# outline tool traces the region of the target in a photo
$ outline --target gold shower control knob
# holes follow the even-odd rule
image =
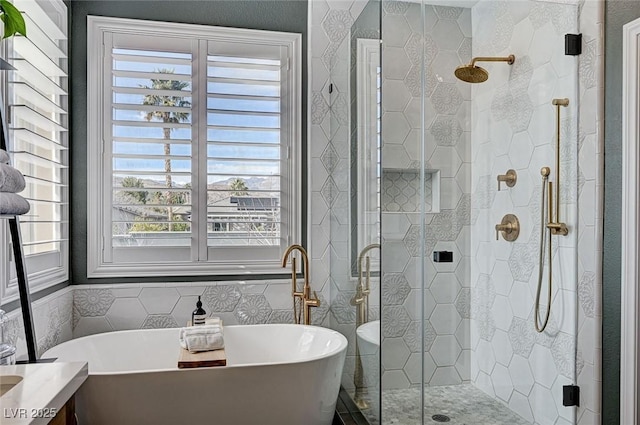
[[[501,174],[497,176],[498,187],[498,191],[502,190],[501,189],[501,182],[505,182],[508,188],[514,187],[517,181],[517,174],[515,170],[511,169],[510,169],[503,175]]]
[[[504,240],[511,242],[515,241],[518,238],[520,230],[520,226],[518,218],[512,214],[506,214],[503,218],[500,224],[495,225],[496,235],[496,240],[498,240],[501,232]]]

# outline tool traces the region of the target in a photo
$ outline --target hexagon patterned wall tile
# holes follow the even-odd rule
[[[109,289],[82,289],[74,292],[74,304],[81,316],[86,317],[104,316],[107,312],[115,300],[111,290]]]
[[[244,324],[252,324],[265,323],[267,322],[272,310],[266,298],[263,294],[246,294],[241,297],[235,311],[235,315],[239,323]]]

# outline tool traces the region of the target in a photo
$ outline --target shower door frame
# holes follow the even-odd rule
[[[640,18],[623,26],[623,84],[622,143],[622,247],[621,270],[622,274],[621,355],[620,414],[621,423],[638,423],[639,409],[638,405],[640,401],[638,397],[640,362],[639,340],[640,300],[638,259],[640,252],[640,238],[638,234],[640,227],[640,209],[637,205],[640,201],[640,170],[638,166],[640,159],[640,151],[637,146],[640,141],[640,124],[637,119],[639,113],[640,87]]]

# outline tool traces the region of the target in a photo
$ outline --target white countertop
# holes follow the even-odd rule
[[[18,375],[24,379],[0,398],[0,422],[4,425],[25,425],[48,424],[73,394],[77,391],[88,376],[87,362],[60,363],[59,362],[47,363],[24,364],[5,366],[0,366],[0,382],[3,376]]]

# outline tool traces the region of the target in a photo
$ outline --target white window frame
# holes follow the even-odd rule
[[[357,200],[358,221],[357,236],[357,253],[361,252],[364,248],[373,243],[380,243],[380,186],[381,172],[378,160],[379,155],[378,112],[379,81],[381,44],[379,39],[356,39],[356,67],[357,77],[356,86],[358,103],[357,108],[358,181]],[[374,270],[379,270],[379,259],[375,258],[370,266]],[[357,256],[350,264],[358,260]]]
[[[63,206],[61,219],[52,224],[61,223],[61,233],[59,241],[60,249],[55,251],[26,255],[24,259],[31,294],[69,280],[69,243],[68,239],[69,229],[68,189],[69,179],[68,173],[64,171],[61,183],[61,202]],[[27,34],[30,30],[30,25],[37,25],[40,31],[53,40],[68,40],[67,27],[67,8],[62,0],[52,0],[42,4],[34,0],[12,0],[13,4],[27,16]],[[18,285],[13,247],[7,220],[0,220],[0,283],[0,305],[19,299]],[[6,126],[4,130],[9,149],[11,146],[11,111],[6,107],[11,100],[7,97],[10,83],[7,72],[3,72],[1,77],[2,103],[2,112]],[[3,57],[9,59],[7,53],[13,46],[15,37],[4,41],[2,48]],[[60,106],[66,111],[67,118],[63,119],[63,127],[68,128],[68,97],[65,92]],[[64,151],[61,156],[61,167],[68,168],[68,154]],[[68,136],[63,134],[60,141],[63,150],[68,149]],[[62,90],[69,84],[67,76],[63,75]],[[64,71],[68,65],[68,56],[64,65],[58,64]],[[22,221],[28,222],[30,218],[27,212]],[[62,52],[67,53],[67,46],[62,46]],[[22,244],[26,243],[23,232]]]
[[[282,273],[281,257],[288,244],[299,241],[301,233],[301,111],[301,34],[290,33],[117,18],[88,16],[87,79],[88,171],[87,222],[88,266],[87,273],[89,278],[104,277],[187,276],[213,274],[222,275],[234,275]],[[109,142],[104,139],[103,127],[111,124],[110,99],[104,99],[104,80],[109,67],[105,66],[105,52],[104,39],[110,34],[121,34],[152,35],[158,39],[175,38],[190,40],[197,46],[199,41],[239,42],[268,46],[278,46],[287,51],[289,59],[285,65],[288,69],[287,80],[283,87],[283,103],[287,105],[282,114],[283,127],[289,122],[288,128],[283,129],[283,160],[288,164],[281,180],[281,192],[288,202],[283,202],[281,214],[282,223],[280,244],[268,259],[258,260],[251,254],[255,247],[233,247],[217,248],[224,258],[211,258],[212,248],[199,236],[197,216],[192,225],[192,239],[190,259],[175,261],[153,261],[153,255],[145,255],[146,248],[140,248],[140,262],[115,262],[106,242],[111,238],[110,225],[106,225],[112,183],[106,176],[111,173],[102,157]],[[206,95],[194,91],[192,98],[192,107],[195,112],[201,103],[206,104]],[[199,54],[206,54],[202,47],[194,47],[194,64]],[[197,157],[197,142],[192,145],[193,156]],[[198,128],[195,123],[192,133],[195,141]],[[194,185],[193,199],[199,197]],[[162,249],[170,252],[176,248],[167,247]],[[193,175],[199,171],[194,164]]]
[[[623,26],[623,71],[622,120],[622,229],[621,246],[622,250],[621,269],[622,292],[621,303],[621,341],[620,424],[637,423],[640,416],[640,341],[638,320],[640,319],[640,292],[638,288],[640,280],[640,268],[637,263],[640,253],[640,238],[638,234],[640,227],[640,194],[640,168],[638,164],[640,157],[640,151],[637,146],[640,139],[640,125],[637,118],[640,111],[638,103],[640,87],[640,73],[638,69],[640,64],[640,18]]]

